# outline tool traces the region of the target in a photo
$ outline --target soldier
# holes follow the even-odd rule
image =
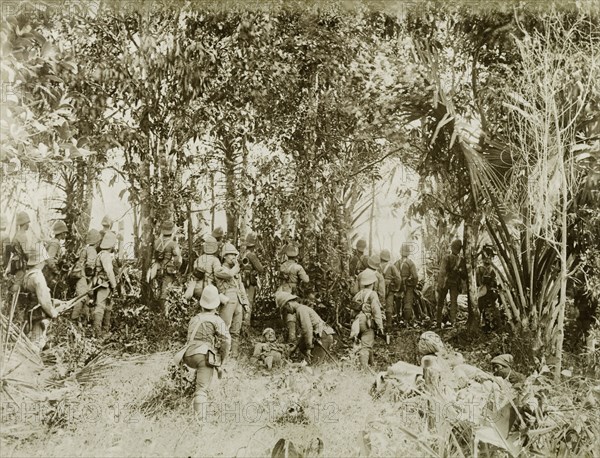
[[[498,285],[495,272],[492,263],[494,252],[491,246],[485,245],[482,249],[482,264],[477,267],[476,273],[476,277],[478,288],[478,305],[483,323],[483,328],[484,332],[489,332],[500,324],[500,315],[496,305],[496,302],[499,296],[497,290]]]
[[[288,292],[278,290],[275,294],[275,300],[278,307],[283,310],[281,314],[294,314],[301,327],[301,339],[298,344],[298,347],[309,363],[312,365],[320,363],[325,357],[334,340],[333,336],[334,332],[316,312],[309,307],[296,301],[297,296]]]
[[[394,300],[396,292],[400,289],[401,281],[400,273],[394,264],[390,260],[391,255],[389,251],[385,249],[381,251],[380,256],[381,264],[379,270],[384,279],[386,295],[385,304],[386,324],[391,331],[395,308]]]
[[[378,255],[373,255],[367,258],[367,268],[363,271],[373,271],[376,276],[376,282],[374,288],[378,296],[380,303],[385,303],[386,299],[385,280],[383,276],[379,271],[381,260]],[[360,290],[360,284],[357,277],[353,288],[352,293],[355,294]]]
[[[242,261],[242,278],[247,294],[249,303],[248,312],[244,314],[243,325],[243,330],[250,330],[251,317],[258,285],[257,276],[264,273],[264,267],[254,252],[254,248],[256,244],[256,235],[252,233],[249,233],[246,239],[246,249]]]
[[[160,304],[166,316],[168,316],[168,305],[167,300],[168,292],[171,286],[175,281],[176,275],[182,263],[181,249],[174,235],[175,229],[175,225],[172,221],[168,220],[162,223],[161,228],[161,234],[154,244],[154,258],[157,265],[157,277],[160,283]]]
[[[411,250],[411,245],[407,243],[403,243],[401,247],[401,258],[396,262],[396,266],[401,275],[402,311],[403,320],[408,323],[412,321],[414,317],[414,304],[415,288],[418,283],[418,274],[415,263],[409,257]]]
[[[26,333],[33,344],[41,351],[45,347],[47,340],[47,330],[50,320],[58,317],[58,312],[54,307],[49,289],[42,271],[44,264],[49,257],[47,252],[43,244],[39,243],[30,247],[27,253],[27,265],[22,282],[22,291],[21,296],[25,310],[26,328]]]
[[[231,358],[237,358],[239,351],[239,339],[242,323],[244,310],[248,308],[248,300],[244,286],[240,274],[240,267],[237,261],[237,257],[239,253],[235,247],[229,243],[225,243],[222,250],[223,266],[215,274],[218,290],[229,298],[229,302],[221,308],[219,314],[228,326],[231,336],[232,341],[231,348]]]
[[[223,246],[224,230],[219,226],[212,231],[211,236],[217,240],[218,249],[217,254],[218,252],[217,256],[220,256],[221,252],[222,252]],[[220,260],[223,261],[223,259]]]
[[[298,249],[294,244],[290,244],[286,247],[285,254],[288,259],[281,264],[280,271],[282,277],[282,282],[277,291],[282,291],[297,295],[298,293],[298,282],[301,281],[305,283],[309,283],[309,278],[304,269],[296,260],[299,253]],[[290,344],[296,341],[296,315],[292,313],[289,313],[284,317],[288,331],[287,340]]]
[[[459,288],[461,280],[465,275],[464,259],[460,254],[462,247],[462,240],[456,239],[451,242],[451,253],[444,256],[438,273],[437,290],[438,295],[437,314],[437,326],[442,327],[443,310],[445,305],[447,292],[450,291],[450,323],[453,327],[455,323],[458,309],[458,304],[457,300],[459,292]]]
[[[368,256],[364,254],[367,245],[365,239],[360,239],[357,243],[353,254],[350,260],[349,269],[351,277],[355,277],[367,267]]]
[[[92,288],[91,284],[94,273],[98,245],[101,240],[99,231],[95,229],[91,229],[86,236],[85,245],[80,251],[78,260],[72,274],[77,279],[76,288],[77,297]],[[74,305],[71,317],[73,321],[80,321],[82,315],[85,322],[89,321],[89,309],[88,305],[90,298],[82,298]]]
[[[369,365],[373,363],[373,350],[376,333],[383,335],[384,331],[383,318],[381,310],[381,305],[378,295],[374,290],[376,284],[378,279],[374,270],[366,269],[358,275],[358,282],[361,289],[353,298],[355,308],[359,311],[352,326],[351,338],[360,339],[359,361],[362,369],[369,370]]]
[[[504,354],[497,356],[491,360],[494,375],[502,378],[508,380],[512,384],[522,384],[526,381],[526,376],[512,369],[513,361],[513,356],[510,354]]]
[[[27,254],[29,250],[33,249],[33,240],[32,235],[29,231],[30,218],[26,212],[19,212],[16,217],[17,231],[12,242],[12,260],[9,267],[10,273],[15,276],[12,291],[17,293],[21,284],[27,265]]]
[[[204,240],[202,251],[203,253],[194,261],[194,268],[192,273],[193,277],[189,283],[184,296],[187,300],[193,296],[200,297],[205,286],[209,284],[216,284],[215,279],[215,272],[219,271],[222,266],[220,261],[216,254],[218,249],[218,241],[213,237],[209,235]]]
[[[93,323],[94,333],[96,337],[100,337],[103,330],[106,334],[109,331],[111,322],[112,307],[111,296],[117,285],[115,274],[113,268],[113,253],[117,240],[116,234],[109,230],[105,234],[99,246],[100,250],[94,264],[94,278],[92,283],[92,287],[103,285],[95,291],[95,295],[93,315]]]
[[[277,343],[277,339],[275,331],[271,328],[265,328],[262,333],[263,342],[256,343],[254,346],[253,357],[254,358],[269,370],[271,370],[274,365],[278,365],[281,363],[285,348],[284,344]]]
[[[221,317],[216,314],[216,310],[222,302],[219,293],[214,285],[207,285],[203,290],[199,303],[201,311],[191,319],[188,328],[188,345],[183,358],[183,362],[192,369],[196,369],[196,383],[193,404],[194,411],[204,420],[206,415],[205,407],[208,400],[208,392],[216,369],[220,371],[219,367],[228,356],[231,343],[231,338],[228,327]],[[210,357],[217,355],[217,350],[220,357],[220,362]]]
[[[103,239],[105,234],[110,231],[112,232],[112,228],[114,221],[107,215],[105,215],[102,220],[101,223],[102,228],[99,232],[102,239]]]
[[[54,289],[61,273],[59,266],[61,259],[64,254],[64,243],[68,230],[67,226],[61,219],[54,224],[53,229],[54,238],[50,239],[45,245],[49,258],[46,262],[44,272],[47,281],[50,288]]]

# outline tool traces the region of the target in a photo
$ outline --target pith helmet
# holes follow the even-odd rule
[[[461,240],[460,239],[456,239],[452,241],[450,246],[452,251],[462,249],[462,247],[463,245]]]
[[[285,252],[286,256],[291,257],[297,257],[299,253],[299,252],[298,248],[294,245],[293,244],[289,244],[286,248]]]
[[[277,291],[275,294],[275,298],[276,306],[279,308],[283,307],[286,303],[292,300],[297,298],[297,296],[285,291]]]
[[[46,249],[43,244],[39,243],[35,243],[27,252],[28,256],[27,266],[33,266],[37,265],[46,260],[49,259],[49,256]]]
[[[390,259],[391,255],[389,250],[385,249],[381,251],[380,256],[381,261],[386,262],[388,262]]]
[[[249,233],[246,239],[246,246],[249,247],[254,247],[256,244],[256,235],[252,233]]]
[[[219,226],[213,230],[211,235],[216,239],[218,240],[224,236],[224,232],[222,228]]]
[[[217,288],[214,285],[210,284],[205,286],[202,292],[200,300],[200,304],[202,308],[209,310],[213,310],[217,308],[221,303],[221,299]]]
[[[274,329],[269,327],[268,327],[263,330],[262,334],[263,338],[267,333],[272,332],[270,333],[275,333]]]
[[[358,275],[358,279],[360,286],[366,286],[374,284],[377,280],[377,277],[374,271],[370,270],[365,270]]]
[[[229,243],[225,243],[222,249],[222,257],[223,257],[228,254],[232,254],[239,255],[239,253],[238,251],[233,244]]]
[[[28,214],[29,213],[22,211],[24,212],[19,212],[16,217],[16,222],[17,226],[24,225],[22,224],[30,223],[30,218]]]
[[[203,250],[205,254],[215,254],[218,250],[218,244],[217,240],[213,237],[209,235],[205,237],[205,240],[203,246]]]
[[[64,233],[68,232],[68,230],[67,226],[64,221],[60,220],[54,224],[53,229],[54,236]]]
[[[497,356],[491,360],[491,364],[497,364],[510,369],[513,363],[513,356],[510,354],[503,354],[498,356]]]
[[[175,224],[170,220],[168,220],[163,222],[161,226],[161,230],[162,234],[166,235],[170,235],[174,232]]]
[[[117,237],[115,233],[111,231],[109,231],[105,233],[103,238],[100,244],[100,249],[108,249],[112,248],[116,245],[117,241]]]
[[[409,243],[403,243],[401,247],[401,255],[404,256],[409,256],[411,253],[411,244]]]
[[[104,227],[111,228],[113,224],[113,220],[107,215],[105,215],[102,220],[100,224]]]
[[[364,239],[360,239],[357,243],[356,247],[357,251],[358,251],[362,253],[366,248],[367,244],[365,240]]]
[[[373,255],[368,258],[367,263],[368,267],[370,267],[372,269],[378,269],[380,265],[381,261],[380,257],[377,255]]]
[[[95,229],[90,229],[86,237],[86,243],[89,245],[94,245],[101,241],[101,236],[99,231]]]

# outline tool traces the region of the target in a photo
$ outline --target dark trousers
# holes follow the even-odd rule
[[[458,310],[458,305],[457,300],[459,292],[458,285],[451,285],[437,290],[438,295],[437,300],[437,323],[439,326],[442,322],[444,308],[448,291],[450,292],[450,321],[454,326]]]

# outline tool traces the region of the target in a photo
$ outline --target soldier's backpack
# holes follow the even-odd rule
[[[8,246],[7,249],[11,252],[9,263],[8,270],[11,275],[14,275],[18,272],[25,269],[27,265],[28,256],[24,251],[20,243],[16,242]]]
[[[411,267],[407,260],[402,260],[401,266],[400,268],[400,272],[404,285],[408,287],[414,287],[418,284],[412,273]]]

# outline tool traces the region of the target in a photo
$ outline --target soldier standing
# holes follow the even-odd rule
[[[301,327],[301,339],[297,346],[311,365],[320,363],[325,357],[334,340],[333,336],[334,332],[332,328],[311,308],[296,301],[297,296],[288,292],[278,290],[275,294],[276,305],[282,310],[282,314],[294,314]]]
[[[309,278],[304,269],[296,260],[299,253],[298,247],[290,243],[286,248],[285,253],[288,259],[281,264],[280,271],[282,278],[282,282],[277,291],[282,291],[297,295],[298,293],[298,284],[300,280],[305,283],[309,283]],[[288,313],[284,316],[286,325],[288,330],[287,341],[292,344],[296,339],[296,315],[293,313]]]
[[[203,245],[203,253],[194,261],[193,278],[188,285],[184,297],[189,300],[192,296],[201,297],[203,289],[210,284],[215,284],[215,273],[219,271],[222,266],[220,261],[216,254],[218,249],[218,243],[216,239],[210,235],[205,238]]]
[[[208,285],[202,292],[199,303],[200,307],[200,312],[190,320],[187,339],[188,347],[183,358],[183,362],[192,369],[196,369],[196,380],[193,404],[194,412],[200,415],[202,420],[206,420],[206,413],[205,408],[208,400],[208,393],[215,370],[220,370],[215,360],[211,362],[210,354],[216,355],[218,350],[221,365],[228,355],[231,343],[231,337],[226,323],[215,313],[221,302],[217,288],[213,285]]]
[[[248,312],[244,314],[243,325],[243,329],[247,331],[250,329],[252,311],[254,306],[254,302],[258,286],[258,280],[257,276],[264,273],[264,268],[254,251],[254,248],[256,244],[256,235],[252,233],[249,233],[246,239],[246,249],[242,261],[242,278],[247,294],[249,303]]]
[[[379,271],[381,260],[378,255],[373,255],[367,258],[367,268],[362,271],[371,271],[375,273],[376,279],[374,289],[378,296],[380,303],[384,304],[386,300],[385,280],[383,276]],[[360,283],[357,276],[352,292],[355,294],[360,290]]]
[[[484,332],[489,332],[500,324],[500,314],[496,304],[499,297],[497,290],[498,285],[495,271],[492,262],[494,252],[491,246],[485,245],[482,249],[482,264],[477,267],[476,273],[476,277],[478,288],[478,306],[483,323],[483,328]]]
[[[101,223],[102,228],[101,228],[99,232],[102,239],[104,236],[107,232],[112,231],[112,227],[114,222],[108,215],[105,215],[102,220]]]
[[[369,370],[369,365],[373,363],[373,350],[376,333],[383,335],[384,331],[383,318],[381,311],[381,305],[378,295],[374,290],[375,285],[378,280],[374,271],[370,269],[366,269],[358,275],[358,281],[361,289],[354,297],[355,309],[359,310],[355,320],[352,326],[351,338],[360,338],[359,360],[362,369]]]
[[[401,276],[396,266],[390,261],[391,255],[389,250],[383,249],[380,254],[381,264],[379,270],[384,279],[386,296],[385,299],[385,305],[386,323],[390,331],[393,324],[393,320],[395,309],[395,305],[394,301],[396,292],[399,291],[401,283]]]
[[[91,282],[94,275],[94,271],[97,254],[97,246],[101,240],[99,231],[95,229],[91,229],[86,236],[85,246],[81,248],[78,260],[72,275],[77,278],[76,289],[77,297],[92,288]],[[75,321],[79,321],[83,314],[83,318],[86,323],[89,319],[89,308],[87,305],[90,299],[84,297],[75,303],[72,313],[71,319]]]
[[[113,253],[117,240],[116,233],[107,230],[99,246],[100,250],[96,258],[94,268],[95,272],[92,287],[101,286],[96,290],[95,295],[93,315],[93,326],[96,337],[100,337],[102,331],[108,332],[111,324],[112,305],[111,298],[112,292],[116,290],[117,284],[115,274],[113,268]]]
[[[349,264],[349,269],[351,277],[355,277],[367,267],[368,255],[367,257],[364,253],[367,245],[365,239],[360,239],[357,243]]]
[[[414,261],[409,257],[411,249],[411,245],[407,243],[403,243],[401,247],[401,258],[397,261],[396,266],[400,273],[401,277],[402,309],[403,320],[407,323],[411,322],[414,317],[414,304],[415,288],[418,283],[418,273]]]
[[[33,344],[41,351],[45,347],[47,340],[47,330],[50,320],[55,318],[59,315],[53,305],[50,290],[47,285],[46,280],[42,272],[44,264],[49,257],[47,252],[43,244],[39,243],[31,247],[28,251],[27,267],[23,277],[21,298],[24,302],[26,325],[26,333]]]
[[[49,257],[45,264],[44,273],[49,286],[53,291],[59,279],[60,273],[59,265],[64,252],[64,243],[68,230],[67,226],[61,219],[54,224],[53,229],[54,237],[45,244]]]
[[[232,341],[231,348],[231,358],[237,358],[239,350],[239,338],[242,325],[244,311],[248,306],[248,300],[244,286],[240,274],[240,267],[237,261],[237,257],[239,253],[233,245],[229,243],[225,243],[222,250],[223,266],[215,274],[218,290],[229,298],[229,302],[222,307],[219,314],[228,326],[231,336]]]
[[[166,316],[168,316],[168,305],[167,300],[168,292],[171,286],[175,281],[176,275],[182,263],[181,249],[174,235],[175,229],[175,225],[172,221],[168,220],[161,224],[161,234],[154,244],[154,254],[155,262],[158,264],[157,275],[160,285],[160,304]]]
[[[462,247],[462,240],[456,239],[451,242],[451,253],[444,256],[442,260],[438,274],[437,285],[438,300],[437,309],[437,326],[442,327],[443,312],[446,301],[446,294],[450,291],[450,323],[452,327],[455,323],[458,310],[458,298],[460,282],[465,275],[464,259],[460,254]]]

